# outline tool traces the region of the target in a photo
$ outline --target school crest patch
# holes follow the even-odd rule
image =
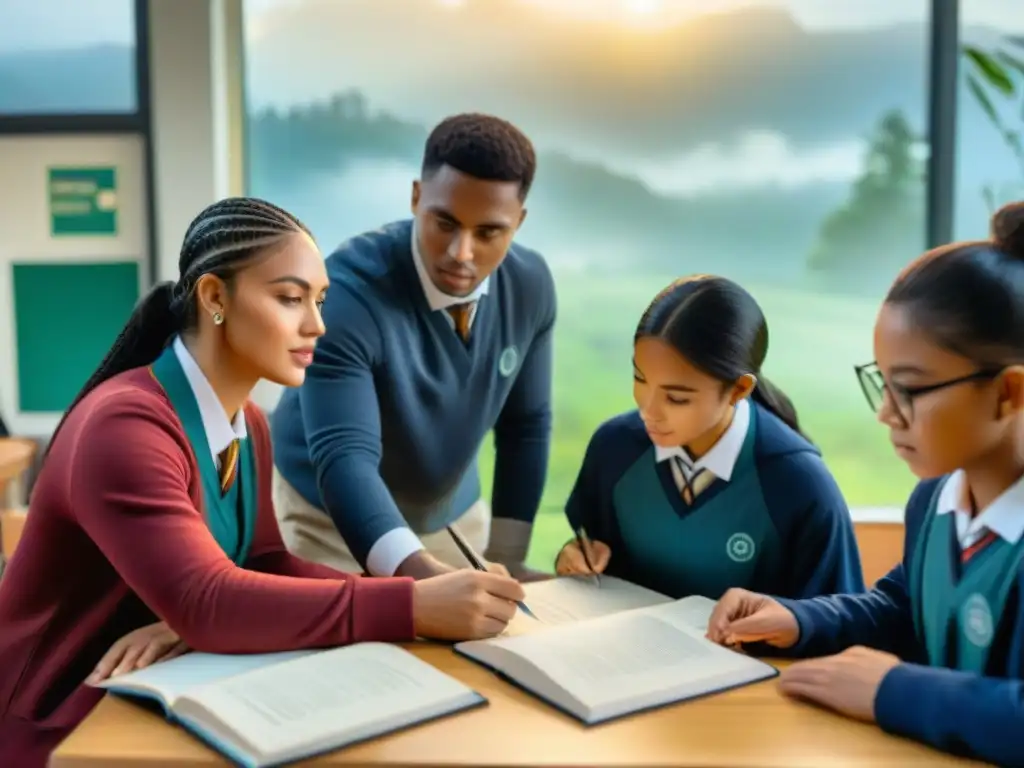
[[[982,648],[988,647],[993,638],[994,632],[993,614],[986,598],[982,594],[974,593],[967,598],[960,609],[960,621],[964,637],[975,646]]]
[[[754,557],[756,549],[754,541],[751,536],[745,533],[739,532],[730,536],[726,544],[726,552],[729,558],[735,562],[741,563],[749,561]]]
[[[516,369],[519,357],[517,348],[515,346],[505,347],[499,358],[498,365],[499,373],[504,377],[510,376]]]

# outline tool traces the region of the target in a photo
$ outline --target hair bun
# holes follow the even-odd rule
[[[996,212],[992,218],[991,225],[991,235],[994,245],[1009,256],[1019,259],[1024,260],[1024,202],[1013,202],[1005,205]]]

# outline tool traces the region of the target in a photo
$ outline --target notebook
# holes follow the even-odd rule
[[[168,717],[241,766],[256,768],[279,765],[333,750],[486,703],[481,695],[398,646],[379,643],[365,643],[323,651],[301,651],[256,655],[227,655],[191,653],[98,683],[117,695],[154,699],[162,705]]]
[[[775,677],[778,671],[766,663],[706,640],[699,615],[701,598],[688,598],[611,614],[487,639],[456,644],[455,651],[485,666],[525,690],[588,725]]]
[[[555,626],[614,614],[623,611],[673,602],[670,597],[618,578],[602,575],[598,581],[592,577],[571,576],[524,584],[525,602],[537,618],[533,619],[521,611],[517,612],[503,634],[508,635],[528,634]],[[712,600],[699,596],[691,596],[682,601],[689,624],[703,633],[716,603]]]

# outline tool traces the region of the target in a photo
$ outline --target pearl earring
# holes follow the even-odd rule
[[[213,321],[215,325],[219,325],[223,324],[224,320],[223,315],[219,312],[215,312],[213,315]]]

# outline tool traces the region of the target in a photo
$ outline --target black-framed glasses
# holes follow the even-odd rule
[[[862,390],[872,411],[878,413],[884,401],[886,390],[890,393],[895,407],[901,418],[908,424],[914,419],[914,402],[918,397],[967,382],[990,380],[1001,374],[1002,369],[985,368],[960,377],[931,384],[914,387],[906,387],[894,382],[887,383],[875,362],[854,366]]]

